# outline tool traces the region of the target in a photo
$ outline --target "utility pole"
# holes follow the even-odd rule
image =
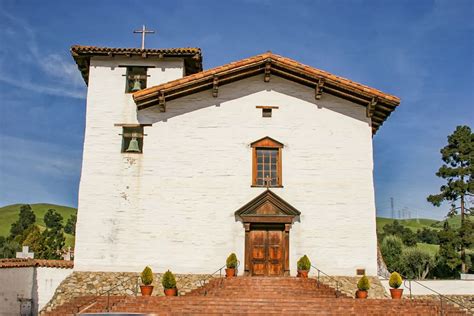
[[[391,217],[393,220],[395,216],[394,209],[394,198],[392,197],[390,198],[391,208]]]

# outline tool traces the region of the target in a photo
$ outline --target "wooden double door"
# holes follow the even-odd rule
[[[258,226],[252,227],[248,233],[248,244],[246,258],[248,261],[249,274],[253,276],[280,276],[285,275],[288,250],[288,246],[284,226],[260,225]]]

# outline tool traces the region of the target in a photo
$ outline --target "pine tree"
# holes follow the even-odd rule
[[[69,219],[68,219],[66,224],[64,228],[64,230],[65,232],[70,234],[75,235],[76,224],[77,220],[77,216],[74,214],[72,214]]]
[[[461,218],[461,223],[460,236],[462,241],[466,239],[463,235],[466,231],[466,216],[470,215],[473,210],[473,207],[466,207],[467,197],[474,196],[474,135],[469,126],[458,126],[454,132],[448,136],[448,144],[440,150],[444,164],[439,169],[436,175],[446,180],[447,183],[442,185],[439,194],[431,195],[427,198],[429,202],[438,207],[445,201],[451,203],[451,208],[447,216],[455,216],[460,210]],[[461,270],[464,274],[467,271],[465,250],[466,246],[464,242],[461,242],[461,259],[462,263]]]
[[[10,234],[10,239],[14,239],[17,236],[22,235],[25,230],[36,222],[36,217],[30,205],[29,204],[25,204],[20,207],[20,211],[18,220],[11,225]]]
[[[42,249],[41,256],[46,259],[61,259],[60,251],[64,247],[65,243],[65,239],[63,231],[63,227],[62,223],[63,217],[53,209],[49,209],[44,217],[44,221],[46,225],[47,229],[42,233],[43,243],[46,248]]]

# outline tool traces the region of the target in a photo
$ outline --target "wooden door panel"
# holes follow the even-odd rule
[[[250,231],[249,236],[249,257],[251,274],[257,276],[278,276],[283,275],[283,262],[285,257],[284,252],[284,231],[267,229],[263,228],[263,229]]]
[[[250,257],[251,263],[252,275],[261,276],[266,275],[266,256],[267,232],[262,230],[257,231],[251,231],[250,235],[251,241],[250,239],[251,249]]]
[[[283,271],[281,262],[279,262],[275,264],[271,262],[269,262],[267,266],[268,268],[267,276],[279,276],[283,275]]]
[[[282,250],[280,246],[273,246],[269,245],[268,254],[268,260],[273,261],[278,261],[282,260]]]
[[[265,261],[266,257],[266,250],[264,245],[256,245],[252,246],[252,257],[253,261],[257,261],[260,260]]]
[[[277,276],[282,275],[283,269],[283,231],[268,231],[268,257],[267,270],[268,268],[267,274],[270,276]]]

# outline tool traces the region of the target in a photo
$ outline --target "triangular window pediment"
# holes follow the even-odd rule
[[[299,216],[300,212],[273,192],[267,189],[267,190],[243,206],[238,210],[235,213],[236,218],[245,222],[252,218],[259,217],[262,221],[265,218],[286,217],[289,221],[293,222],[294,218]]]

